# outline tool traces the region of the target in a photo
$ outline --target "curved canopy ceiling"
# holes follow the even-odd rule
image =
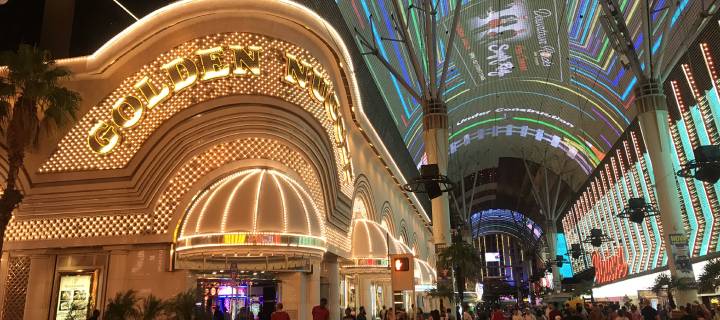
[[[444,95],[449,111],[451,157],[462,159],[490,153],[500,156],[525,158],[554,168],[554,172],[566,172],[576,178],[571,184],[575,187],[582,183],[629,124],[634,116],[632,105],[636,80],[630,69],[626,69],[604,33],[599,20],[603,10],[596,0],[466,0],[462,4]],[[417,83],[408,55],[394,32],[393,0],[364,1],[344,0],[339,5],[347,23],[366,39],[374,40],[379,51],[409,83]],[[365,59],[415,162],[421,163],[423,158],[421,107],[374,55],[365,55]],[[678,1],[677,9],[666,0],[652,1],[652,51],[655,57],[660,53],[667,20],[674,25],[689,6],[687,0]],[[616,0],[625,18],[641,62],[645,59],[647,30],[641,27],[642,6],[640,0]],[[419,52],[424,46],[423,14],[417,7],[419,0],[399,0],[404,8],[412,44]],[[454,0],[440,0],[431,2],[437,5],[439,64],[443,63],[448,31],[452,24]],[[420,54],[422,67],[427,71],[427,60]],[[356,35],[361,52],[360,36]],[[492,162],[480,166],[491,167]]]
[[[471,216],[471,227],[473,239],[484,235],[500,233],[509,234],[519,238],[523,244],[530,246],[536,246],[541,245],[543,232],[541,226],[521,213],[505,209],[488,209],[476,213]]]

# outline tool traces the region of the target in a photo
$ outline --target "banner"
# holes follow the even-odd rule
[[[687,237],[683,234],[669,234],[669,239],[671,246],[671,256],[675,263],[678,278],[681,279],[688,278],[694,281],[694,275],[690,259],[690,255]]]
[[[87,273],[79,273],[61,274],[60,280],[55,320],[73,319],[84,319],[87,315],[91,306],[91,303],[94,299],[93,281],[94,273],[91,272]]]

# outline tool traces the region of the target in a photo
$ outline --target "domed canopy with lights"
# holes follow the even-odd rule
[[[257,168],[240,171],[223,178],[198,194],[186,214],[180,228],[177,243],[177,252],[200,248],[249,245],[260,246],[281,246],[305,248],[325,251],[325,239],[324,224],[315,204],[303,185],[284,173],[274,169]]]
[[[387,259],[388,252],[388,248],[387,244],[388,240],[387,231],[380,225],[373,221],[364,219],[357,219],[353,225],[351,243],[351,259]]]

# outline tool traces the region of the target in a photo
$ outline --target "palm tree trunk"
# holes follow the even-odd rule
[[[28,126],[34,126],[36,121],[32,121],[36,117],[31,113],[35,111],[34,102],[27,99],[20,98],[16,103],[16,107],[13,116],[7,129],[8,157],[8,174],[6,180],[5,188],[0,199],[0,254],[2,251],[4,240],[5,232],[10,221],[14,210],[22,200],[23,196],[17,187],[17,181],[20,169],[24,163],[25,150],[30,141],[30,135],[29,133],[32,129]]]
[[[674,300],[674,299],[671,288],[670,290],[669,288],[667,292],[668,296],[669,304],[672,310],[676,308],[676,304]]]

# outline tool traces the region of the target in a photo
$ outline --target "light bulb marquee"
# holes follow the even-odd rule
[[[662,220],[654,216],[638,224],[615,217],[623,209],[630,197],[642,197],[651,203],[657,203],[657,195],[654,187],[656,178],[649,156],[644,147],[642,133],[638,126],[633,123],[594,172],[563,219],[563,228],[570,244],[581,242],[592,228],[598,228],[617,241],[595,249],[585,246],[585,250],[593,254],[573,260],[572,266],[576,273],[594,264],[597,272],[596,283],[614,281],[633,274],[654,270],[667,264],[668,255],[664,247]],[[670,118],[668,128],[673,142],[668,146],[673,168],[678,171],[682,164],[694,159],[693,149],[702,145],[716,144],[720,142],[720,95],[718,91],[718,79],[714,58],[720,51],[720,25],[712,23],[703,31],[671,70],[664,84]],[[691,258],[708,257],[720,251],[720,239],[717,228],[720,217],[720,185],[703,183],[699,180],[674,178],[681,203],[680,215],[687,234]]]
[[[181,110],[210,99],[232,95],[260,95],[277,97],[306,109],[322,123],[335,146],[336,162],[345,184],[351,183],[353,176],[347,139],[347,130],[341,114],[341,103],[333,83],[320,63],[305,50],[280,40],[254,34],[238,33],[227,33],[208,36],[185,43],[165,53],[127,79],[98,105],[93,107],[74,129],[61,142],[58,150],[41,168],[41,172],[68,171],[95,169],[114,169],[124,167],[143,141],[166,120]],[[77,148],[82,128],[85,128],[84,149]]]

